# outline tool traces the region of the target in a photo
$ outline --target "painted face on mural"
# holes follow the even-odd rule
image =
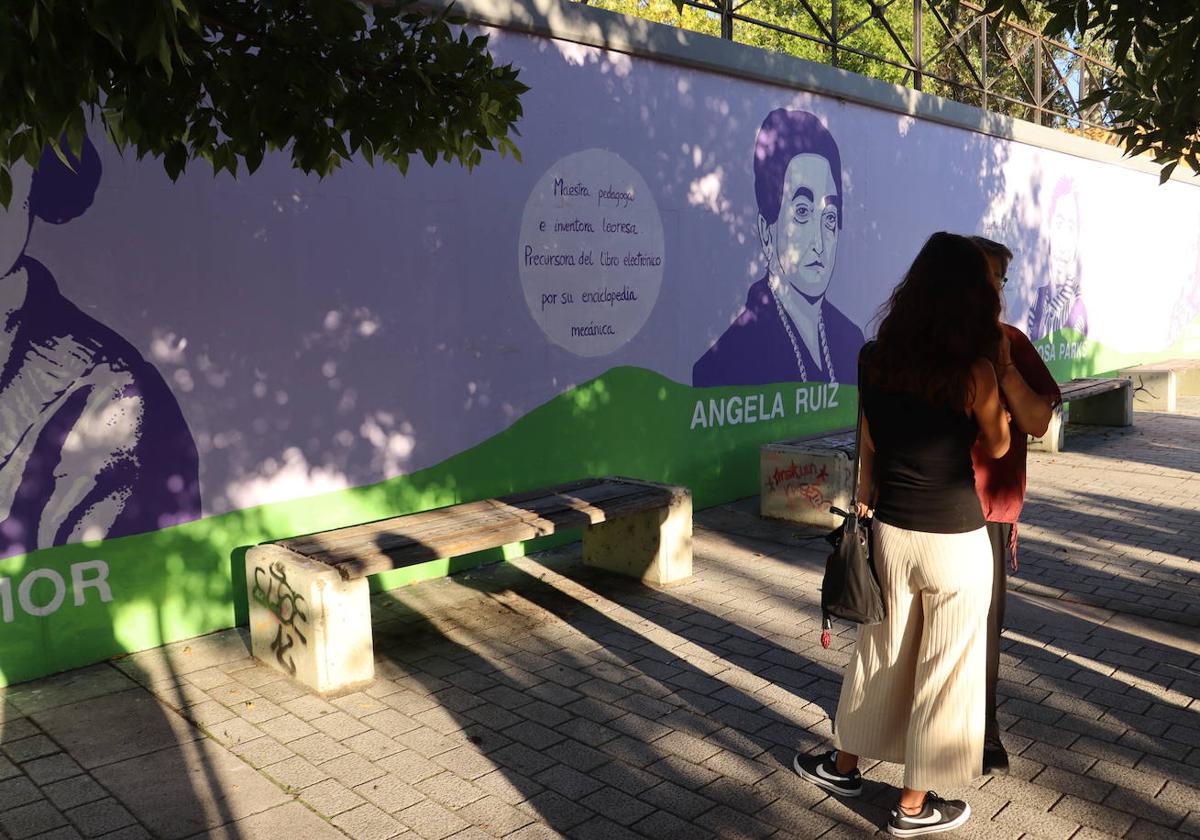
[[[760,217],[759,223],[763,246],[772,274],[809,298],[819,298],[826,293],[833,269],[837,250],[841,204],[829,162],[823,156],[808,153],[795,156],[789,163],[784,179],[781,208],[776,223],[770,226]]]
[[[28,238],[30,227],[29,200],[33,174],[32,168],[22,160],[11,168],[13,187],[12,197],[7,210],[0,207],[0,276],[10,273],[13,266],[23,254]]]
[[[1052,268],[1059,274],[1073,272],[1076,267],[1077,248],[1079,228],[1078,209],[1069,194],[1058,201],[1051,223],[1050,240],[1049,239]]]

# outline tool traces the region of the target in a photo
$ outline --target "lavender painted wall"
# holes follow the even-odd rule
[[[1064,178],[1080,211],[1075,227],[1078,294],[1086,301],[1088,338],[1126,354],[1155,354],[1181,338],[1200,307],[1197,285],[1200,190],[1122,168],[806,93],[543,38],[496,31],[492,42],[499,58],[517,63],[530,86],[521,141],[524,163],[492,158],[474,172],[417,164],[406,178],[385,167],[352,166],[325,181],[299,175],[274,156],[252,177],[214,179],[200,167],[172,186],[156,164],[124,160],[98,142],[104,173],[90,210],[66,225],[34,224],[25,253],[45,265],[68,301],[128,344],[131,371],[144,359],[171,391],[156,402],[176,401],[196,446],[203,513],[208,514],[373,482],[432,465],[487,439],[562,391],[619,365],[643,366],[690,385],[695,364],[746,308],[748,290],[766,274],[754,180],[754,155],[762,120],[776,108],[807,112],[824,125],[840,149],[842,225],[826,301],[862,332],[927,234],[938,229],[983,233],[1008,242],[1018,254],[1007,290],[1009,321],[1025,325],[1056,261],[1050,205]],[[522,273],[523,220],[541,181],[567,158],[590,149],[607,150],[637,174],[662,232],[652,247],[661,262],[656,294],[638,330],[601,355],[580,355],[549,337],[527,299]],[[655,274],[637,266],[624,273],[635,288],[648,290]],[[751,374],[769,361],[746,357],[739,365]],[[625,270],[618,265],[606,275],[609,289]],[[558,218],[538,203],[536,221]],[[562,195],[562,217],[579,214]],[[0,393],[0,414],[13,411]]]

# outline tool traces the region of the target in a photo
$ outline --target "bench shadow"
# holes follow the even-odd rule
[[[1010,593],[1008,625],[1002,645],[999,713],[1009,751],[1027,763],[1013,762],[1017,777],[1058,790],[1061,784],[1054,777],[1068,772],[1078,780],[1067,792],[1170,829],[1179,828],[1187,817],[1187,803],[1200,795],[1200,751],[1194,742],[1200,730],[1200,710],[1188,706],[1200,689],[1200,659],[1194,641],[1188,646],[1190,628],[1161,624],[1157,629],[1158,641],[1145,638],[1151,628],[1143,622],[1137,631],[1103,624],[1104,615],[1077,605]],[[1111,832],[1113,826],[1092,825]]]
[[[664,823],[679,819],[689,826],[685,836],[745,837],[749,822],[815,837],[834,825],[829,816],[807,810],[828,798],[825,792],[799,779],[791,768],[795,751],[813,751],[827,742],[845,654],[835,649],[852,644],[851,628],[843,628],[835,647],[818,659],[799,654],[753,630],[663,589],[573,563],[566,574],[550,566],[569,548],[543,553],[544,561],[499,565],[449,578],[447,585],[469,588],[495,612],[485,617],[458,614],[449,624],[428,611],[376,596],[376,605],[385,615],[375,626],[378,675],[439,704],[444,737],[460,730],[504,779],[506,789],[523,794],[539,820],[569,836],[587,836],[614,813],[596,794],[604,784],[642,800],[640,807],[654,807],[633,828],[657,836],[674,836]],[[874,829],[886,822],[887,810],[869,800],[850,806]],[[819,611],[800,605],[799,632],[815,641],[819,636]],[[871,793],[894,798],[895,792],[880,784]],[[500,632],[516,616],[519,633]],[[547,638],[547,618],[557,630]],[[451,748],[448,740],[428,749]]]
[[[817,659],[807,655],[801,636],[815,637],[818,617],[815,586],[807,603],[791,604],[803,617],[781,645],[776,618],[760,631],[733,617],[741,612],[693,590],[657,588],[561,559],[579,551],[573,546],[450,578],[446,585],[469,588],[501,612],[524,616],[519,633],[496,635],[506,622],[460,616],[448,623],[395,601],[390,616],[376,625],[379,672],[414,687],[442,709],[545,824],[569,836],[594,836],[598,829],[619,830],[593,795],[606,784],[690,824],[724,837],[746,834],[746,819],[755,814],[774,827],[796,832],[804,819],[857,815],[860,830],[876,830],[885,823],[900,775],[895,765],[865,764],[868,788],[862,800],[831,800],[792,773],[792,755],[824,746],[853,629],[842,627],[833,647]],[[1010,733],[1032,779],[1056,765],[1050,757],[1065,736],[1099,752],[1107,742],[1114,756],[1200,783],[1183,768],[1191,747],[1162,740],[1172,726],[1200,731],[1199,713],[1163,701],[1187,689],[1200,663],[1180,651],[1139,640],[1123,629],[1096,628],[1086,620],[1027,599],[1017,611],[1022,622],[1004,641],[1008,677],[1000,686],[1002,724]],[[1137,802],[1149,819],[1173,828],[1184,818],[1150,794],[1103,780],[1109,764],[1103,764],[1091,790],[1115,806]],[[777,556],[790,553],[787,544],[722,532],[730,542]],[[684,802],[687,791],[719,806],[691,816],[682,804],[669,805],[668,791]],[[1116,672],[1139,656],[1153,656],[1155,665],[1132,681]],[[819,582],[819,559],[792,550]],[[754,571],[739,569],[737,576],[768,586]],[[635,831],[648,826],[631,820]]]
[[[1021,572],[1010,587],[1135,615],[1200,628],[1200,584],[1195,573],[1200,570],[1200,522],[1194,510],[1163,502],[1153,503],[1080,489],[1070,493],[1079,504],[1042,498],[1028,501],[1022,518],[1025,523],[1059,522],[1070,516],[1070,533],[1057,538],[1028,525],[1021,530]]]

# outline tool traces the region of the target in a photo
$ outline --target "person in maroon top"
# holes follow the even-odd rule
[[[1002,458],[991,458],[978,442],[972,452],[976,486],[992,547],[994,563],[993,588],[987,628],[986,723],[982,775],[1002,775],[1008,772],[1009,759],[1001,740],[996,713],[996,687],[998,672],[1000,635],[1004,622],[1007,564],[1015,572],[1018,568],[1016,549],[1017,523],[1023,504],[1026,485],[1026,435],[1041,436],[1046,432],[1055,407],[1062,402],[1057,384],[1030,340],[1019,328],[1002,323],[1004,337],[1001,342],[997,372],[1012,431],[1010,448]],[[970,237],[987,258],[992,281],[1000,291],[1007,281],[1007,270],[1013,255],[1006,246],[982,237]]]

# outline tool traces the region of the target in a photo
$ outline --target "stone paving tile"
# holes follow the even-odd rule
[[[451,812],[434,802],[426,801],[399,812],[396,819],[426,840],[439,840],[469,828],[469,824],[460,816]]]
[[[389,840],[406,832],[406,827],[394,818],[375,806],[368,803],[333,817],[331,822],[349,836],[358,840]]]
[[[368,782],[386,775],[386,770],[355,753],[351,753],[320,764],[320,771],[336,779],[348,787],[354,788],[361,784]]]
[[[653,591],[581,566],[576,545],[470,573],[471,586],[443,579],[374,597],[378,674],[368,688],[329,701],[249,658],[243,630],[223,633],[5,690],[0,715],[0,837],[38,828],[76,837],[75,817],[142,819],[120,833],[249,837],[313,819],[311,836],[424,837],[644,837],[862,837],[883,826],[901,776],[890,764],[867,769],[867,794],[852,807],[799,780],[789,768],[792,749],[817,750],[825,743],[854,629],[840,626],[830,651],[819,647],[817,602],[822,558],[816,544],[796,543],[794,527],[760,520],[752,500],[697,514],[695,577],[671,590]],[[1138,414],[1132,430],[1072,432],[1065,454],[1031,456],[1029,505],[1022,531],[1022,573],[1013,577],[999,691],[1012,775],[978,782],[961,792],[976,812],[961,837],[1150,838],[1200,836],[1200,620],[1200,457],[1200,432],[1193,419]],[[207,819],[201,802],[224,802],[224,818]]]
[[[70,809],[106,797],[108,793],[93,779],[85,774],[51,783],[42,787],[42,791],[55,806],[62,810]],[[1,792],[0,801],[7,801]]]
[[[389,813],[400,811],[425,800],[426,795],[394,776],[386,775],[358,785],[354,789],[355,793]]]
[[[46,800],[39,800],[0,812],[0,829],[15,840],[21,840],[67,825],[67,818]]]
[[[486,796],[456,811],[458,817],[493,836],[502,837],[520,829],[532,822],[534,817],[495,796]]]
[[[365,800],[361,796],[347,788],[335,779],[326,779],[301,790],[298,799],[319,814],[325,817],[332,817],[363,804]]]
[[[544,790],[517,806],[535,819],[546,823],[558,831],[565,831],[591,818],[595,814],[591,810],[551,790]]]
[[[300,756],[293,756],[280,762],[261,768],[263,773],[280,785],[287,789],[297,790],[311,786],[330,777],[329,773],[314,765]]]
[[[105,798],[68,810],[65,815],[83,835],[90,837],[98,837],[136,823],[132,814],[113,798]]]

